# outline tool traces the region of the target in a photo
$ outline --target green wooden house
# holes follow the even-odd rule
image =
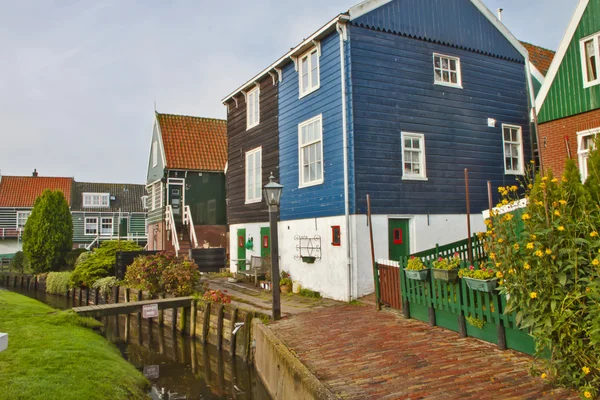
[[[150,155],[148,164],[146,189],[148,194],[148,214],[149,250],[162,250],[186,253],[189,249],[201,247],[226,247],[227,239],[225,172],[227,163],[227,146],[226,121],[216,119],[156,113],[152,136]]]
[[[545,170],[551,169],[555,175],[563,172],[565,161],[569,158],[574,159],[580,170],[583,180],[587,178],[587,158],[595,136],[600,132],[600,0],[580,0],[550,67],[548,73],[536,99],[536,107],[538,115],[539,149],[540,147],[542,165]]]
[[[71,199],[71,209],[74,229],[73,242],[75,247],[89,248],[108,240],[131,240],[143,246],[147,243],[146,221],[147,215],[147,198],[144,185],[138,184],[120,184],[104,183],[74,182]]]

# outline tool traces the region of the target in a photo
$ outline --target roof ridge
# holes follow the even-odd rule
[[[2,179],[7,178],[34,178],[41,179],[39,178],[52,179],[69,179],[74,180],[75,178],[74,177],[56,176],[44,176],[18,175],[1,175]]]
[[[195,116],[183,114],[160,113],[157,110],[155,115],[167,116],[182,117],[199,119],[206,120],[213,120],[219,122],[225,122],[226,124],[227,120],[226,119],[222,119],[211,117],[207,117]]]
[[[81,184],[95,184],[114,185],[134,185],[145,186],[145,184],[143,183],[123,183],[117,182],[119,183],[100,182],[96,182],[84,181],[86,182],[78,181],[74,181],[74,183]]]

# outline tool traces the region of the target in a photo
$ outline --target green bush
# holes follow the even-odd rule
[[[65,258],[65,266],[66,270],[73,270],[78,259],[79,259],[80,255],[85,253],[89,253],[88,249],[82,248],[77,248],[79,249],[74,249],[70,251],[67,254]]]
[[[311,289],[301,289],[300,291],[300,295],[305,297],[312,298],[317,298],[317,299],[321,298],[320,292],[309,290]]]
[[[101,244],[101,246],[90,253],[83,253],[77,260],[76,265],[70,280],[71,286],[82,286],[91,287],[93,283],[99,279],[110,275],[114,275],[114,266],[116,262],[116,253],[119,251],[138,251],[143,249],[138,245],[131,241],[106,241]]]
[[[120,283],[116,277],[106,277],[97,280],[93,283],[92,288],[95,289],[99,289],[100,293],[105,299],[109,297],[111,293],[112,288],[118,285]]]
[[[151,295],[162,293],[172,294],[176,296],[184,296],[192,294],[199,281],[200,276],[197,265],[192,261],[184,257],[178,257],[172,254],[164,253],[160,253],[156,255],[142,256],[135,259],[133,264],[128,267],[125,277],[125,281],[127,285],[135,289],[147,291]]]
[[[25,257],[23,252],[21,251],[17,251],[13,257],[10,262],[10,270],[22,273],[24,269],[25,265]]]
[[[72,273],[67,271],[68,272],[51,272],[47,274],[46,281],[46,292],[54,294],[64,294],[68,286],[70,277]]]

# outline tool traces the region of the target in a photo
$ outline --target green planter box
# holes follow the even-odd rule
[[[316,257],[312,256],[303,256],[301,257],[303,262],[306,263],[312,264],[316,261]]]
[[[455,282],[458,278],[458,270],[456,269],[452,270],[448,270],[438,269],[432,268],[433,274],[433,278],[437,280],[441,280],[447,282]]]
[[[496,289],[497,283],[497,278],[487,279],[489,280],[483,280],[465,277],[463,277],[467,285],[470,289],[483,292],[492,293]]]
[[[424,269],[422,270],[405,270],[406,277],[411,280],[423,281],[427,279],[428,274],[429,270],[428,269]]]

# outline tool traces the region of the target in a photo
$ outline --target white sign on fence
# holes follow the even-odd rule
[[[148,305],[143,305],[142,314],[143,318],[145,319],[158,317],[159,313],[158,312],[158,304],[150,304]]]
[[[7,349],[8,345],[8,333],[0,333],[0,352],[1,352]]]
[[[144,366],[144,370],[143,372],[147,379],[158,379],[159,377],[159,365],[151,365],[147,366]]]

